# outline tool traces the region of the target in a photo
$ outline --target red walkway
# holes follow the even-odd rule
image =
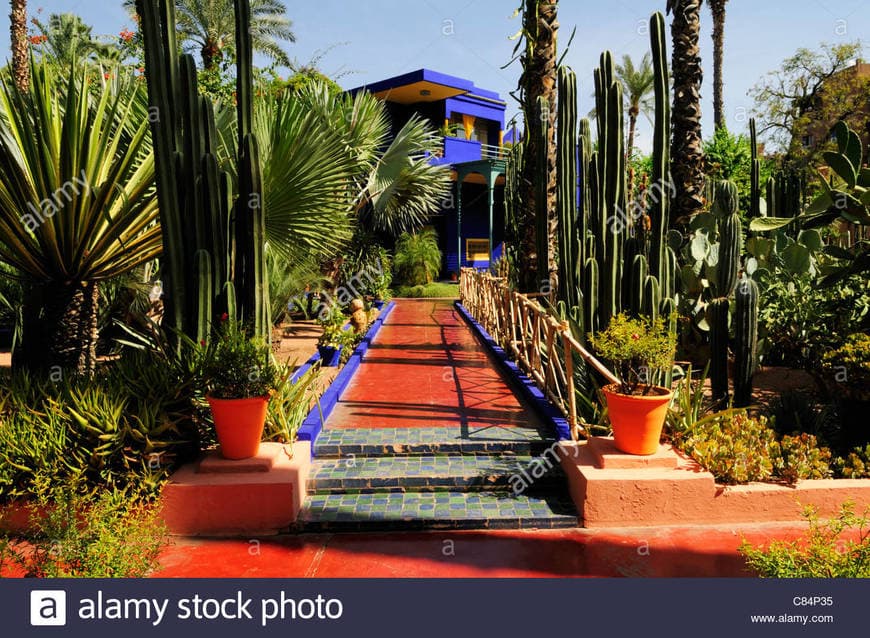
[[[449,300],[413,300],[401,299],[390,314],[327,423],[327,428],[429,427],[462,426],[474,429],[493,425],[537,429],[540,425],[534,415],[517,399]]]
[[[179,539],[165,553],[155,577],[478,577],[726,577],[749,576],[737,551],[743,537],[753,544],[767,544],[772,538],[795,539],[806,529],[798,525],[757,525],[740,528],[704,527],[611,530],[491,531],[286,536],[245,540],[207,540]]]

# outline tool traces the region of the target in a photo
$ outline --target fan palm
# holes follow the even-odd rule
[[[423,120],[415,115],[393,136],[390,117],[383,102],[366,92],[360,92],[353,96],[331,92],[328,85],[321,83],[312,85],[299,93],[299,99],[320,116],[324,124],[339,133],[348,152],[357,165],[353,188],[354,208],[361,226],[370,232],[383,233],[396,237],[405,232],[415,232],[423,226],[431,215],[437,212],[450,187],[450,172],[441,166],[432,165],[429,160],[441,141],[435,131]]]
[[[703,146],[701,126],[701,97],[700,93],[703,76],[699,48],[701,0],[667,0],[667,11],[673,14],[672,29],[673,54],[672,59],[674,88],[673,121],[671,152],[671,166],[676,195],[673,205],[673,220],[679,224],[685,223],[704,206],[703,190],[705,179],[703,169]]]
[[[623,93],[629,118],[629,133],[626,148],[626,157],[631,159],[635,139],[637,119],[641,113],[648,114],[654,110],[654,98],[653,94],[655,79],[650,54],[646,53],[639,66],[635,67],[634,63],[629,55],[624,55],[621,64],[616,65],[616,74],[623,86]]]
[[[88,67],[71,66],[61,81],[54,66],[44,63],[33,67],[29,92],[21,92],[7,79],[0,84],[0,259],[14,269],[27,288],[23,316],[23,341],[16,353],[16,363],[38,371],[58,367],[86,374],[94,365],[99,292],[98,283],[129,271],[157,257],[161,248],[154,183],[154,163],[149,140],[147,118],[139,116],[136,125],[130,123],[144,103],[139,83],[130,76],[102,84],[99,93],[90,88],[104,79]]]
[[[191,44],[193,49],[199,48],[204,70],[215,70],[226,50],[233,54],[235,43],[234,0],[176,0],[176,15],[181,38]],[[291,29],[293,23],[286,17],[286,5],[278,0],[251,0],[251,28],[252,44],[254,51],[265,55],[282,66],[290,66],[290,60],[279,41],[295,42],[295,37]],[[136,0],[125,0],[125,8],[135,12]]]

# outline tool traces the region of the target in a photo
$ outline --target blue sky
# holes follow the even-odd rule
[[[481,87],[497,91],[509,102],[510,113],[516,112],[516,104],[507,93],[515,88],[520,69],[517,63],[503,70],[515,44],[508,38],[519,29],[519,19],[510,17],[520,0],[319,0],[312,2],[285,0],[298,41],[286,48],[291,56],[304,64],[325,51],[318,66],[348,88],[423,67],[466,77]],[[729,128],[740,132],[746,129],[746,114],[754,106],[746,93],[758,80],[801,46],[816,47],[822,42],[860,41],[870,44],[870,0],[731,0],[728,5],[725,63],[725,99]],[[582,114],[592,107],[592,72],[603,49],[610,49],[618,59],[626,52],[638,60],[650,48],[645,26],[651,12],[664,9],[665,0],[562,0],[559,7],[561,44],[566,44],[573,27],[578,31],[565,60],[579,75]],[[118,0],[29,0],[30,12],[77,12],[101,34],[115,34],[132,23]],[[702,17],[704,24],[701,44],[705,75],[703,112],[705,137],[712,132],[712,54],[710,14],[705,7]],[[8,10],[0,14],[0,48],[8,58]],[[644,121],[639,128],[639,146],[651,147],[651,129]]]

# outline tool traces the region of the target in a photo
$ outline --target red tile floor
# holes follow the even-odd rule
[[[799,537],[804,528],[791,524],[768,524],[729,529],[718,527],[694,527],[617,530],[489,531],[281,536],[244,540],[177,539],[165,552],[155,577],[351,578],[464,577],[728,577],[749,576],[736,550],[743,538],[754,544],[764,544],[775,538],[787,540]]]
[[[493,425],[538,428],[539,423],[533,414],[523,406],[503,379],[449,300],[403,300],[390,314],[329,419],[329,428],[427,427],[462,426],[474,429]]]

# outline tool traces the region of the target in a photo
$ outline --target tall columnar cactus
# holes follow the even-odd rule
[[[728,381],[729,299],[737,283],[740,269],[740,261],[742,250],[742,228],[738,210],[738,190],[732,181],[722,181],[715,185],[713,212],[717,219],[719,240],[718,255],[713,283],[715,298],[709,305],[707,319],[710,331],[710,376],[714,400],[724,400],[728,395]]]
[[[735,294],[736,298],[734,320],[734,344],[735,358],[733,383],[734,387],[734,406],[739,407],[746,407],[751,403],[752,395],[753,379],[757,364],[758,287],[752,279],[744,277],[737,285]]]
[[[561,67],[558,71],[558,87],[559,103],[556,138],[557,144],[557,202],[559,267],[558,274],[559,299],[571,307],[579,306],[577,273],[579,261],[579,240],[575,228],[577,209],[578,138],[577,133],[577,96],[576,75],[568,67]]]
[[[651,40],[653,49],[656,99],[653,184],[649,191],[647,210],[627,201],[622,85],[616,78],[612,54],[604,52],[594,75],[596,114],[597,149],[593,145],[590,122],[585,118],[577,123],[577,92],[575,75],[567,67],[559,70],[558,157],[558,201],[560,272],[559,298],[564,316],[569,314],[583,328],[579,336],[605,328],[613,316],[621,312],[670,316],[675,308],[677,262],[675,253],[666,240],[671,192],[668,164],[670,118],[669,79],[663,15],[657,13],[651,19]],[[576,311],[569,313],[564,309],[579,305]]]
[[[195,61],[190,55],[178,55],[174,0],[136,0],[143,33],[163,245],[162,268],[166,324],[171,330],[199,339],[208,334],[216,316],[225,311],[254,324],[258,334],[268,335],[268,300],[264,299],[265,277],[261,183],[257,143],[250,130],[252,115],[252,59],[249,22],[250,12],[249,0],[236,0],[239,149],[239,193],[233,204],[231,176],[220,167],[217,157],[213,104],[199,94]],[[242,303],[235,305],[236,291]]]
[[[756,123],[755,118],[751,118],[749,123],[750,129],[751,160],[750,185],[750,209],[748,215],[750,219],[756,218],[762,216],[761,195],[761,183],[760,179],[761,165],[758,155],[758,147]]]
[[[550,128],[549,123],[549,103],[546,97],[539,97],[536,105],[535,116],[540,117],[540,126],[533,128],[540,137],[534,142],[537,150],[537,165],[542,168],[535,175],[535,228],[538,282],[540,291],[547,287],[550,277],[549,273],[550,255],[550,235],[548,201],[548,175],[545,169],[548,164],[548,156]]]

